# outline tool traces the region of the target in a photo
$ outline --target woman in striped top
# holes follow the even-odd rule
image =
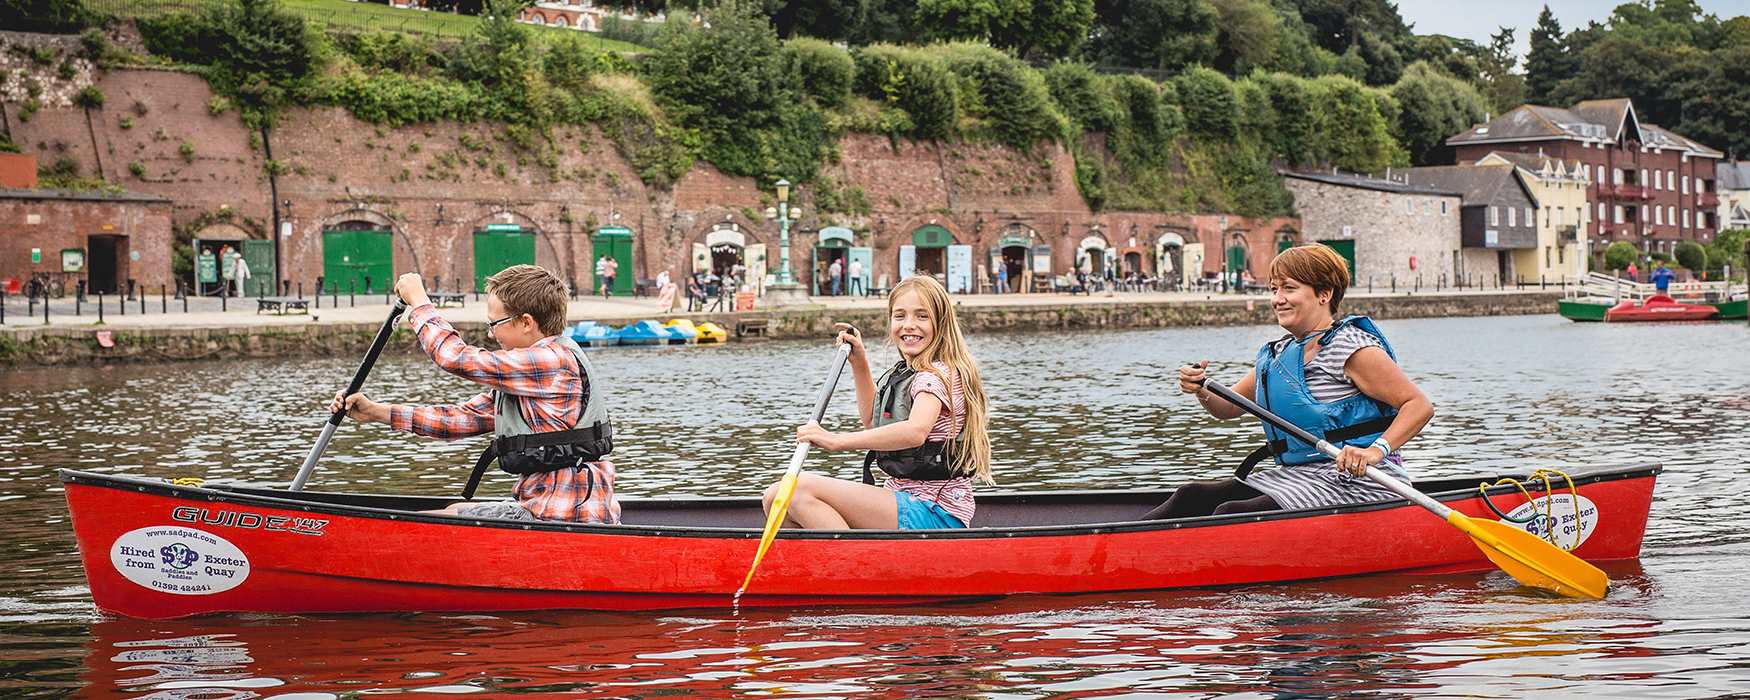
[[[1334,461],[1307,444],[1266,425],[1267,445],[1241,468],[1239,477],[1186,484],[1144,518],[1161,519],[1351,504],[1392,499],[1396,496],[1363,476],[1371,464],[1407,483],[1410,479],[1398,449],[1419,433],[1433,416],[1432,403],[1399,369],[1390,345],[1370,319],[1362,316],[1335,317],[1350,278],[1346,262],[1327,246],[1313,244],[1295,247],[1278,254],[1270,268],[1272,308],[1286,335],[1261,347],[1255,368],[1230,388],[1341,449]],[[1223,420],[1244,416],[1243,411],[1204,388],[1207,360],[1178,370],[1180,391],[1194,395],[1208,414]],[[1262,456],[1274,457],[1276,467],[1246,474],[1246,466]]]
[[[977,366],[969,353],[945,289],[930,276],[916,276],[899,283],[888,296],[888,337],[902,357],[883,377],[878,390],[857,329],[838,323],[839,342],[852,345],[850,357],[863,431],[834,433],[811,421],[798,429],[797,439],[827,450],[866,450],[863,483],[804,473],[798,482],[787,513],[786,524],[812,529],[932,529],[968,527],[974,514],[973,478],[991,483],[990,446],[986,430],[987,407]],[[889,475],[880,486],[875,486],[872,465]],[[765,505],[769,510],[777,485],[765,490]]]

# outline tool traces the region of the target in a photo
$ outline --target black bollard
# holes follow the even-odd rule
[[[98,323],[101,324],[104,322],[104,299],[103,295],[100,291],[97,296]]]
[[[220,295],[221,303],[221,309],[223,313],[228,311],[228,295]]]
[[[337,309],[338,309],[338,285],[334,284],[330,289],[331,295],[331,307]]]
[[[189,311],[189,295],[187,290],[182,286],[182,282],[178,280],[179,294],[182,304],[182,309],[186,315]]]
[[[49,304],[49,296],[45,293],[43,300],[43,312],[44,310],[43,319],[44,325],[48,325],[50,321],[49,320],[50,313]]]
[[[1540,289],[1547,289],[1547,281],[1544,274],[1540,273]]]
[[[349,279],[349,307],[356,307],[356,285],[355,281]]]
[[[0,325],[4,325],[5,321],[5,310],[7,298],[7,295],[4,289],[0,289]]]
[[[161,309],[161,313],[166,314],[168,313],[168,297],[165,284],[160,284]]]
[[[82,294],[76,295],[75,306],[75,313],[76,317],[82,316],[82,305],[84,298]]]
[[[146,288],[141,284],[137,289],[137,296],[140,307],[139,311],[142,316],[146,313]]]
[[[1370,275],[1368,282],[1368,292],[1371,293],[1373,292],[1373,279]]]
[[[126,315],[127,298],[122,295],[120,291],[118,291],[118,307],[119,315]]]
[[[1391,273],[1390,280],[1391,292],[1395,294],[1396,288],[1395,273]]]
[[[298,281],[297,286],[297,298],[300,300],[304,298],[302,285],[302,281]]]

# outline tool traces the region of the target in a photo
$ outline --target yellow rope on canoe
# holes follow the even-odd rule
[[[1492,484],[1486,481],[1479,483],[1479,493],[1483,501],[1501,518],[1510,522],[1525,523],[1530,522],[1541,516],[1553,523],[1553,499],[1545,498],[1543,512],[1539,513],[1537,507],[1533,507],[1533,515],[1525,519],[1513,519],[1496,507],[1488,497],[1487,490],[1494,486],[1511,485],[1517,488],[1528,502],[1536,502],[1531,493],[1518,479],[1507,477],[1498,480]],[[1571,496],[1570,501],[1574,511],[1574,521],[1577,526],[1580,521],[1578,491],[1570,475],[1559,470],[1549,469],[1537,469],[1527,477],[1527,481],[1541,480],[1544,494],[1553,494],[1552,476],[1557,476],[1566,481]],[[1558,547],[1562,546],[1555,536],[1555,527],[1550,527],[1541,537]]]

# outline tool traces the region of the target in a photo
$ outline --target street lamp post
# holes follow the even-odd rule
[[[765,303],[774,306],[809,304],[808,292],[797,281],[791,267],[789,233],[790,225],[801,217],[801,208],[788,205],[791,183],[781,178],[776,183],[777,202],[776,207],[767,209],[765,213],[768,219],[775,219],[779,225],[779,266],[774,284],[766,288],[764,294]]]

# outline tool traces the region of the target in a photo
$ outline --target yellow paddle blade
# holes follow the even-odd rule
[[[788,472],[781,480],[769,511],[767,521],[755,556],[743,583],[736,593],[737,598],[747,589],[758,567],[771,545],[786,516],[789,505],[798,481],[798,473]]]
[[[1564,596],[1603,599],[1609,587],[1609,576],[1595,566],[1531,533],[1500,521],[1471,518],[1455,511],[1448,516],[1448,521],[1471,537],[1485,555],[1499,567],[1525,586],[1538,588]]]

